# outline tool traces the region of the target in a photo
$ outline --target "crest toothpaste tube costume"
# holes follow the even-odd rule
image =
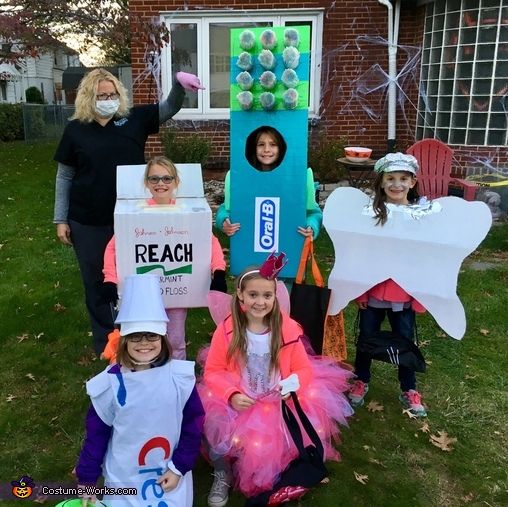
[[[102,502],[109,506],[153,506],[192,507],[193,500],[192,468],[199,453],[203,413],[203,409],[195,388],[194,363],[189,361],[169,360],[169,350],[166,358],[140,362],[130,358],[133,368],[128,368],[121,364],[111,366],[87,382],[86,388],[92,403],[86,422],[86,437],[76,470],[79,483],[95,485],[99,476],[103,474],[105,487],[112,489],[108,493],[123,488],[137,488],[137,495],[106,494]],[[117,320],[121,325],[121,334],[129,349],[129,339],[139,352],[162,343],[167,319],[161,297],[158,279],[152,275],[134,275],[126,278],[122,305]],[[169,472],[178,479],[176,485],[168,492],[161,481]]]

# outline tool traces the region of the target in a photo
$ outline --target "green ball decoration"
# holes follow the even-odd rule
[[[282,97],[283,104],[286,109],[294,109],[297,107],[298,103],[298,97],[299,99],[298,93],[295,89],[291,88],[289,88],[289,89],[285,91]]]
[[[236,79],[237,83],[243,91],[244,90],[249,90],[252,88],[254,81],[250,73],[245,71],[237,75]]]
[[[255,44],[255,37],[254,33],[250,30],[245,30],[241,32],[239,39],[240,47],[245,50],[247,51],[253,48]]]
[[[283,83],[287,88],[294,88],[298,85],[299,81],[299,79],[296,73],[293,69],[285,69],[282,74],[281,76],[281,80]]]
[[[277,40],[275,32],[272,30],[268,29],[264,31],[263,31],[260,37],[261,44],[264,49],[268,49],[270,50],[274,49],[277,45]]]
[[[266,50],[262,50],[258,57],[258,60],[260,64],[263,68],[267,70],[271,70],[275,67],[276,63],[276,60],[273,54],[270,50],[264,49]]]
[[[277,79],[274,73],[270,71],[264,71],[259,78],[259,81],[263,89],[270,90],[274,88],[277,82]]]
[[[275,97],[273,93],[269,92],[264,92],[260,95],[259,99],[261,105],[264,110],[268,111],[272,110],[275,106]]]
[[[251,70],[253,65],[252,61],[252,57],[249,53],[245,52],[242,52],[238,57],[236,64],[240,69],[246,71]]]
[[[249,110],[252,108],[254,99],[253,94],[249,91],[243,91],[239,93],[238,93],[236,97],[240,106],[242,110]]]
[[[294,47],[298,47],[300,42],[299,36],[299,32],[293,28],[289,28],[284,31],[284,45],[287,47],[291,46]]]
[[[291,47],[286,47],[283,51],[283,56],[282,54],[284,64],[286,68],[294,69],[298,67],[300,54],[298,50],[294,47],[290,46]]]

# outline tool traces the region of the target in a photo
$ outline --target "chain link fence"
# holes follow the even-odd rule
[[[25,142],[35,142],[53,139],[57,139],[61,136],[69,118],[74,114],[75,109],[74,105],[49,105],[31,104],[23,103],[22,105]]]

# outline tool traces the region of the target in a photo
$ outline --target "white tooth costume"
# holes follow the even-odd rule
[[[491,214],[485,203],[477,201],[471,203],[456,197],[444,197],[432,201],[432,207],[440,206],[440,211],[429,209],[429,205],[417,206],[388,206],[389,213],[387,222],[382,226],[375,226],[376,222],[369,210],[370,198],[357,188],[337,188],[328,198],[324,210],[323,223],[334,245],[335,253],[335,263],[327,284],[332,290],[329,308],[329,314],[336,314],[352,300],[363,294],[377,284],[391,278],[431,313],[440,327],[453,338],[461,339],[465,333],[466,322],[464,309],[456,293],[458,273],[462,262],[480,243],[488,232],[492,222]]]

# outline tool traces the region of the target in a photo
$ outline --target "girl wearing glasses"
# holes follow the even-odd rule
[[[197,76],[182,72],[176,74],[169,96],[160,103],[130,107],[127,91],[121,82],[112,74],[104,69],[99,68],[91,71],[80,81],[75,102],[75,112],[64,132],[54,157],[58,164],[56,179],[54,221],[58,237],[62,243],[74,247],[84,286],[86,303],[91,325],[94,349],[99,353],[105,345],[108,333],[113,329],[112,315],[109,306],[102,301],[98,292],[102,282],[102,270],[104,250],[113,233],[113,212],[116,200],[116,166],[121,165],[141,164],[145,162],[144,153],[147,136],[157,133],[160,126],[180,110],[187,90],[194,92],[203,89]]]
[[[102,474],[107,488],[103,502],[108,505],[135,506],[153,504],[191,507],[193,502],[192,470],[200,451],[204,412],[196,387],[193,362],[171,360],[171,347],[164,338],[167,318],[164,311],[157,277],[150,275],[134,275],[126,278],[125,299],[117,320],[121,323],[117,362],[87,382],[86,387],[92,402],[86,418],[86,435],[76,468],[77,479],[82,491],[86,491],[82,498],[95,499],[91,489]],[[131,488],[131,491],[120,491],[119,488]]]
[[[155,156],[147,164],[144,176],[144,183],[153,197],[147,201],[149,205],[170,205],[175,204],[174,194],[180,182],[176,167],[170,160],[163,156]],[[187,314],[187,308],[167,308],[166,312],[169,319],[167,326],[167,335],[173,351],[173,358],[180,359],[186,359],[185,323]],[[114,303],[118,300],[117,287],[118,279],[116,267],[116,246],[114,235],[106,247],[104,254],[104,281],[101,291],[102,300],[106,303]],[[212,277],[210,289],[227,292],[225,273],[226,264],[221,246],[216,236],[212,234],[212,245],[211,268]]]

